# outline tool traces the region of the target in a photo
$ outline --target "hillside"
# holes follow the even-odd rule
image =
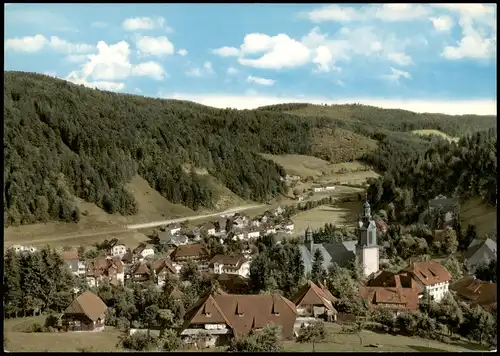
[[[429,139],[401,131],[410,117],[415,124],[407,129],[440,129],[450,135],[457,136],[453,130],[490,128],[492,117],[477,117],[472,126],[469,119],[435,115],[422,115],[395,110],[382,110],[387,119],[381,119],[380,108],[347,105],[335,109],[352,113],[339,119],[332,111],[326,116],[319,115],[308,105],[301,107],[293,104],[249,110],[217,109],[189,102],[148,98],[125,94],[119,94],[90,89],[44,75],[20,72],[4,72],[4,222],[6,226],[58,220],[79,221],[81,213],[78,201],[85,201],[109,213],[123,215],[190,215],[196,211],[217,209],[249,201],[264,202],[286,193],[286,188],[280,177],[286,174],[284,168],[261,154],[314,156],[336,162],[362,159],[381,170],[392,160],[391,150],[420,152],[428,147]]]

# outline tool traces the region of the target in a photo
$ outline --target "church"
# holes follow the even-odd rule
[[[329,243],[315,244],[313,238],[312,230],[308,227],[305,233],[305,239],[304,244],[299,246],[301,256],[304,266],[304,272],[307,276],[311,271],[315,253],[319,248],[324,258],[323,266],[326,271],[331,264],[335,263],[342,267],[352,260],[357,257],[361,264],[364,276],[368,276],[373,273],[379,271],[379,248],[377,244],[377,227],[372,217],[370,205],[366,199],[364,204],[362,213],[357,228],[358,239],[356,240]]]

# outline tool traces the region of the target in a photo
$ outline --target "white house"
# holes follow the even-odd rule
[[[325,191],[331,191],[335,190],[335,186],[333,185],[327,185],[324,187]]]
[[[123,257],[127,252],[127,247],[123,244],[117,244],[111,248],[111,256],[118,256]]]
[[[276,217],[280,215],[284,212],[284,209],[280,207],[277,207],[273,212],[274,216],[276,216]]]
[[[324,192],[325,190],[325,189],[322,185],[314,184],[311,188],[313,192]]]
[[[181,226],[178,224],[172,224],[168,226],[168,229],[173,236],[181,231]]]
[[[439,302],[449,290],[449,285],[452,277],[448,270],[438,262],[434,260],[415,262],[402,271],[409,273],[421,288],[422,293],[427,292],[435,301]]]
[[[261,231],[252,229],[247,232],[247,237],[248,239],[257,238],[260,236],[260,232]]]
[[[246,278],[249,274],[250,264],[242,254],[238,254],[236,255],[227,256],[225,255],[217,255],[212,258],[209,263],[208,268],[209,271],[215,274],[235,274]]]
[[[272,234],[276,233],[276,227],[272,226],[266,226],[268,227],[263,227],[262,232],[265,235]]]
[[[140,260],[145,259],[143,258],[153,257],[155,253],[155,251],[152,246],[141,244],[140,246],[136,248],[133,252],[133,255],[137,257]]]
[[[291,221],[287,221],[283,223],[283,229],[288,233],[292,233],[294,229],[294,223]]]
[[[257,219],[253,220],[250,223],[251,226],[255,227],[259,227],[261,224],[261,222]]]
[[[17,253],[22,252],[36,252],[37,250],[38,249],[32,246],[31,246],[14,245],[10,247]]]
[[[212,236],[216,235],[216,227],[214,223],[212,222],[207,222],[201,227],[202,231],[204,231],[208,236]]]
[[[232,235],[232,238],[235,242],[238,238],[240,240],[244,240],[246,236],[245,232],[241,230],[236,230],[232,232],[231,231],[230,236]]]

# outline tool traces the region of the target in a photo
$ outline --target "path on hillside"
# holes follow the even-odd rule
[[[251,209],[254,209],[266,206],[264,203],[259,205],[254,205],[242,206],[230,209],[220,212],[212,213],[208,214],[191,216],[173,219],[146,223],[136,224],[126,226],[127,229],[132,230],[137,229],[157,227],[157,226],[166,225],[174,223],[179,223],[188,220],[196,220],[201,219],[223,215],[224,214],[235,213]]]
[[[223,214],[234,213],[266,206],[264,203],[259,205],[250,205],[237,207],[220,212],[198,215],[166,220],[123,226],[115,228],[92,229],[93,231],[72,232],[63,234],[53,235],[47,237],[41,236],[38,238],[26,239],[22,239],[22,244],[25,245],[35,244],[37,245],[54,242],[61,240],[67,240],[75,238],[92,237],[103,235],[118,235],[124,233],[130,233],[138,229],[149,228],[190,220],[195,220],[212,217],[223,215]],[[11,245],[17,243],[13,240],[11,243],[7,243],[6,245]]]

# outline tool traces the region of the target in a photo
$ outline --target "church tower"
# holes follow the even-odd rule
[[[379,270],[379,247],[377,244],[377,230],[375,222],[372,218],[371,213],[371,208],[368,202],[367,196],[365,196],[365,202],[363,205],[363,209],[361,217],[358,224],[358,241],[356,247],[356,253],[358,260],[362,266],[363,274],[365,277]]]
[[[305,237],[304,244],[311,254],[313,253],[313,246],[314,242],[312,230],[309,225],[305,232]]]

